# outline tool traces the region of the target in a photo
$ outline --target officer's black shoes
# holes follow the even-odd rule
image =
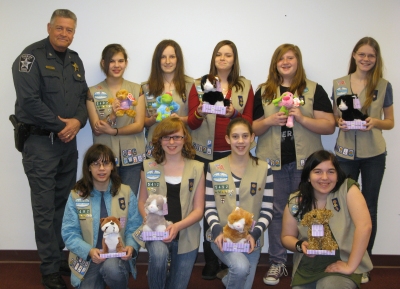
[[[59,271],[61,275],[67,276],[71,276],[71,271],[67,261],[65,260],[61,260],[60,262]]]
[[[47,289],[67,289],[67,287],[59,272],[58,272],[42,276],[42,283],[45,287]]]
[[[211,261],[206,263],[205,266],[202,271],[202,278],[206,280],[211,280],[215,279],[217,274],[220,270],[218,260],[214,260],[216,261]]]

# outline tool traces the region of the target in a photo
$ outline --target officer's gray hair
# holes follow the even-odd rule
[[[70,19],[74,20],[75,24],[75,29],[77,25],[77,18],[75,14],[71,11],[67,9],[58,9],[53,12],[53,13],[50,20],[50,24],[53,25],[56,17],[70,18]]]

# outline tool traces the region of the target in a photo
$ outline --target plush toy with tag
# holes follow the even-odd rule
[[[281,107],[279,111],[284,112],[286,116],[288,116],[287,122],[286,125],[287,127],[292,128],[294,124],[293,122],[294,116],[289,116],[289,112],[290,108],[294,107],[298,107],[302,105],[302,101],[297,97],[293,97],[295,96],[290,92],[284,92],[280,97],[273,100],[272,102],[275,106],[279,106]]]
[[[157,232],[164,232],[166,229],[172,222],[166,221],[164,216],[165,214],[164,207],[167,202],[167,198],[157,194],[151,194],[147,199],[144,206],[146,214],[147,214],[146,219],[144,223],[143,230],[144,232],[148,231]]]
[[[338,97],[336,101],[338,109],[341,111],[342,117],[343,120],[348,121],[360,120],[364,121],[369,116],[364,114],[358,109],[354,106],[354,101],[359,101],[357,97],[354,95],[343,95]]]
[[[253,219],[253,215],[247,211],[238,207],[236,207],[228,217],[228,223],[224,226],[223,230],[223,234],[224,238],[227,242],[238,243],[244,243],[248,240],[246,238],[251,230]]]
[[[327,209],[315,209],[305,214],[300,224],[308,227],[308,244],[307,253],[311,254],[326,255],[333,255],[335,250],[339,248],[336,242],[333,238],[329,225],[329,220],[333,215],[332,211]]]
[[[102,244],[103,254],[112,253],[122,252],[123,246],[119,232],[121,227],[119,219],[115,217],[111,216],[108,216],[110,217],[100,219],[101,229],[104,233],[103,232],[103,237]]]
[[[179,110],[180,106],[179,104],[174,101],[171,93],[166,93],[162,95],[157,97],[155,102],[152,105],[152,107],[157,108],[157,114],[156,121],[159,122],[168,117],[173,113],[177,112]]]
[[[118,111],[117,109],[116,116],[118,117],[122,116],[125,114],[133,118],[136,116],[136,111],[132,109],[131,110],[131,106],[136,106],[137,102],[131,93],[129,93],[126,89],[122,89],[118,91],[117,90],[116,96],[115,98],[111,98],[107,101],[111,104],[117,99],[120,103],[120,107]]]
[[[211,105],[222,106],[228,106],[230,105],[230,101],[229,99],[225,99],[223,94],[221,90],[221,85],[218,77],[211,74],[206,74],[208,75],[204,75],[201,79],[201,89],[203,90],[204,94],[202,95],[202,99],[203,103],[206,103]]]

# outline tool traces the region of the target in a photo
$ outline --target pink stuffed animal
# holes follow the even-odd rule
[[[281,97],[275,99],[271,102],[276,106],[280,106],[280,112],[284,112],[288,117],[286,125],[287,127],[291,128],[294,126],[293,121],[293,116],[289,115],[289,112],[290,108],[295,107],[299,107],[301,103],[301,102],[298,97],[294,97],[292,93],[290,92],[286,92],[281,95]]]

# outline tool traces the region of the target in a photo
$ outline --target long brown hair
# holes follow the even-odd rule
[[[90,170],[90,165],[94,162],[99,161],[110,161],[113,166],[110,177],[112,183],[111,192],[112,196],[116,195],[121,185],[121,179],[117,171],[116,166],[115,157],[112,151],[108,146],[100,144],[93,144],[87,151],[84,158],[82,166],[82,172],[83,176],[74,186],[73,190],[78,191],[82,194],[80,194],[83,198],[87,198],[93,190],[93,178],[92,174]]]
[[[370,37],[364,37],[358,41],[353,49],[350,61],[349,67],[348,74],[354,73],[356,71],[357,67],[355,60],[353,56],[358,50],[362,46],[367,45],[371,46],[374,50],[376,54],[376,61],[374,67],[368,71],[367,75],[366,96],[366,100],[362,108],[363,113],[367,113],[367,111],[371,104],[373,100],[374,95],[374,91],[379,81],[383,76],[383,60],[381,54],[380,47],[378,43],[374,38]]]
[[[194,159],[195,155],[195,149],[193,148],[191,136],[186,126],[179,118],[175,117],[167,117],[160,122],[156,127],[153,133],[152,142],[154,148],[152,154],[155,160],[158,164],[162,163],[165,159],[165,153],[162,147],[161,142],[161,138],[168,135],[172,134],[182,129],[184,138],[183,137],[184,144],[181,152],[183,157],[189,159]]]
[[[277,89],[281,84],[283,80],[277,69],[277,64],[283,56],[285,54],[289,51],[293,52],[297,60],[297,70],[295,75],[289,88],[289,91],[294,94],[296,93],[301,96],[306,86],[306,74],[303,65],[301,52],[298,46],[291,44],[281,44],[275,51],[271,59],[269,70],[269,74],[266,82],[259,86],[265,86],[264,92],[262,95],[262,99],[267,100],[270,102],[275,98],[280,96],[276,96]]]
[[[244,84],[242,80],[241,81],[240,70],[239,59],[238,52],[236,46],[232,41],[228,40],[221,40],[215,47],[212,56],[210,65],[210,69],[209,73],[213,75],[218,75],[218,73],[217,69],[215,65],[215,59],[218,52],[221,47],[226,45],[230,46],[233,52],[234,60],[232,68],[228,76],[228,79],[229,89],[231,89],[235,86],[236,91],[243,90],[244,86]]]
[[[173,40],[168,39],[162,41],[157,45],[153,54],[150,75],[148,79],[149,93],[150,95],[157,96],[161,95],[164,89],[164,83],[163,72],[161,66],[161,58],[163,53],[165,49],[169,46],[173,47],[177,58],[176,69],[175,67],[173,82],[176,90],[178,94],[182,99],[186,94],[186,87],[183,54],[181,48],[178,43]]]

